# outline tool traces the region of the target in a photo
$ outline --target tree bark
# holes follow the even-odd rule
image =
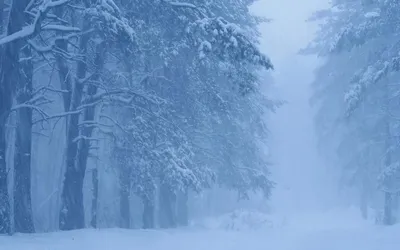
[[[11,86],[11,81],[12,75],[5,74],[11,70],[12,64],[7,62],[6,58],[8,53],[7,49],[1,51],[1,67],[0,71],[1,75],[0,94],[0,234],[11,234],[10,211],[10,199],[8,191],[8,170],[6,162],[7,143],[6,136],[6,126],[8,118],[9,113],[11,109],[12,101],[12,96],[13,92]]]
[[[79,135],[79,120],[80,114],[72,114],[67,119],[67,138],[66,161],[66,169],[62,194],[61,198],[62,202],[59,220],[59,226],[61,230],[68,230],[81,229],[85,227],[83,198],[83,185],[85,174],[85,169],[80,168],[80,164],[84,159],[80,158],[84,155],[78,153],[78,143],[82,140],[76,141]],[[74,82],[74,86],[69,107],[69,111],[76,111],[81,103],[83,95],[84,83],[81,81],[86,78],[87,68],[86,59],[78,62],[77,69],[77,78]],[[87,54],[87,46],[89,39],[88,35],[86,34],[81,37],[80,44],[80,54],[86,56]],[[84,20],[84,26],[88,25],[86,20]],[[82,30],[87,30],[87,26]]]
[[[177,203],[177,221],[179,226],[188,226],[189,222],[188,211],[188,190],[184,190],[186,191],[179,192]]]
[[[399,210],[399,195],[400,194],[396,193],[394,195],[393,193],[392,202],[392,211],[393,215],[392,220],[393,218],[393,224],[396,224],[398,221],[399,213],[398,208]]]
[[[8,171],[6,164],[6,149],[8,144],[6,140],[6,124],[11,108],[15,89],[19,84],[19,56],[23,41],[21,40],[16,40],[3,46],[1,51],[0,86],[0,233],[11,233],[10,212],[10,202],[7,183]],[[7,29],[7,36],[21,30],[25,23],[27,17],[24,10],[30,1],[28,0],[22,0],[18,1],[13,1],[11,6]]]
[[[16,133],[14,160],[14,223],[16,232],[27,233],[31,233],[35,232],[33,220],[31,198],[31,156],[32,134],[32,108],[21,108],[17,110]],[[17,88],[17,94],[16,99],[18,104],[24,103],[32,98],[32,88],[33,66],[32,61],[29,59],[21,63],[21,71]],[[30,48],[25,48],[23,51],[24,58],[30,58],[32,55]]]
[[[392,156],[389,150],[392,144],[391,141],[391,135],[389,115],[389,99],[390,93],[389,95],[388,79],[385,82],[385,93],[384,98],[385,104],[384,102],[385,108],[384,118],[385,148],[386,152],[385,156],[384,163],[385,168],[389,168],[392,163]],[[384,185],[386,190],[384,196],[384,206],[383,225],[393,225],[392,210],[392,195],[391,191],[392,185],[392,178],[388,177],[390,178],[384,181]]]
[[[4,3],[4,0],[0,0],[0,35],[3,35],[4,29],[4,5],[5,7]]]
[[[360,208],[362,216],[364,219],[368,219],[368,210],[369,192],[369,185],[367,177],[368,176],[366,172],[364,171],[362,178],[361,189],[360,204]]]
[[[6,126],[5,128],[7,114],[9,109],[12,104],[8,105],[7,100],[9,97],[4,96],[3,87],[4,86],[0,86],[0,105],[1,103],[0,110],[0,234],[11,234],[10,211],[10,203],[8,190],[7,179],[8,174],[6,162],[6,149],[7,145],[6,140]]]
[[[383,224],[386,225],[391,225],[393,224],[392,217],[392,197],[391,193],[387,192],[385,192],[384,205],[384,209]]]
[[[142,221],[143,225],[143,229],[151,229],[155,227],[155,223],[154,218],[155,209],[154,192],[151,194],[149,194],[142,198],[144,207]]]
[[[92,193],[92,199],[91,218],[91,223],[90,223],[92,228],[97,228],[97,220],[98,194],[98,170],[99,169],[95,168],[92,173],[92,184],[93,188]]]
[[[159,219],[161,229],[162,228],[174,228],[177,226],[176,213],[176,195],[173,191],[169,186],[165,184],[161,184],[160,191],[159,199],[160,203],[160,208],[159,213],[160,211]]]
[[[123,228],[129,229],[130,227],[130,188],[131,184],[130,173],[130,169],[131,168],[128,167],[121,169],[120,176],[120,227]]]
[[[360,208],[363,219],[368,219],[368,205],[367,194],[363,189],[362,191],[360,204]]]

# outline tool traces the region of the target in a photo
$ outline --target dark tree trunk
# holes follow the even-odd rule
[[[34,227],[32,214],[31,195],[31,155],[32,133],[32,108],[21,108],[17,110],[16,133],[14,160],[14,223],[16,232],[27,233],[34,233]],[[33,65],[31,60],[26,60],[21,64],[19,82],[17,87],[16,98],[18,104],[24,103],[28,101],[32,98],[32,87]],[[23,51],[24,58],[30,58],[32,54],[30,48],[25,48]]]
[[[85,169],[77,168],[75,162],[82,159],[77,159],[78,146],[76,140],[79,135],[79,130],[78,125],[79,119],[79,115],[71,115],[68,123],[67,134],[66,170],[62,195],[62,205],[60,215],[60,230],[71,230],[84,228],[85,225],[84,220],[83,191],[83,185],[85,173]],[[74,103],[80,102],[83,89],[77,86],[80,84],[78,83],[74,92],[80,92],[78,93],[74,93],[73,98]],[[71,110],[76,110],[77,105],[75,107]]]
[[[59,224],[61,230],[69,230],[80,229],[84,228],[84,218],[83,195],[83,182],[84,174],[79,170],[72,167],[67,170],[65,174],[64,186],[62,194],[62,207],[60,213],[60,226]]]
[[[19,56],[23,41],[21,39],[8,43],[1,48],[0,86],[0,233],[11,233],[10,212],[10,202],[7,183],[8,171],[6,164],[6,149],[8,144],[6,140],[6,124],[11,107],[14,93],[16,87],[19,83]],[[11,6],[7,28],[7,34],[10,35],[22,29],[26,21],[25,9],[30,0],[21,0],[19,1],[13,1]]]
[[[4,10],[5,12],[4,7],[4,0],[0,0],[0,35],[3,35],[4,29]]]
[[[188,190],[184,190],[186,191],[180,192],[178,193],[177,206],[177,221],[179,226],[188,226],[189,223],[187,222],[189,221],[188,216]]]
[[[122,169],[122,170],[120,174],[120,227],[122,228],[126,228],[126,229],[130,228],[130,188],[131,184],[130,173],[130,168]]]
[[[92,173],[92,184],[93,188],[92,193],[92,199],[91,218],[91,223],[90,223],[92,228],[97,228],[97,216],[98,198],[98,170],[99,169],[95,168]]]
[[[93,105],[88,107],[84,110],[83,125],[81,129],[81,134],[84,138],[79,140],[78,145],[78,149],[77,153],[78,155],[77,160],[78,158],[77,168],[85,172],[87,167],[87,162],[90,150],[91,142],[88,138],[92,137],[92,133],[96,123],[95,118],[95,105]],[[104,49],[103,44],[99,44],[96,49],[96,52],[94,60],[96,71],[92,78],[95,81],[100,81],[100,75],[104,65],[105,47]],[[87,94],[89,103],[93,102],[91,100],[93,96],[97,94],[98,89],[96,85],[90,84],[87,89]],[[97,208],[97,188],[98,183],[97,174],[97,169],[92,173],[92,180],[97,183],[95,187],[96,191],[96,194],[93,193],[93,198],[96,198],[91,202],[96,204],[96,206],[92,206],[92,212],[94,212],[93,208]],[[92,221],[93,223],[93,216]],[[93,179],[96,178],[96,180]]]
[[[10,200],[8,190],[8,169],[6,163],[7,140],[6,139],[6,126],[8,118],[12,103],[11,75],[6,74],[10,69],[11,65],[6,63],[7,61],[5,56],[4,51],[1,51],[2,55],[1,60],[1,67],[0,98],[0,234],[11,234],[10,211]]]
[[[159,200],[160,208],[159,213],[160,211],[159,219],[161,229],[162,228],[174,228],[177,226],[176,213],[176,195],[173,191],[168,185],[162,184],[160,187],[160,191]]]
[[[6,146],[7,148],[6,139],[6,126],[5,128],[6,120],[6,115],[11,105],[6,104],[8,97],[4,97],[3,86],[0,86],[0,147],[0,234],[11,234],[10,215],[10,202],[8,190],[7,179],[8,173],[6,163]]]
[[[72,114],[67,119],[67,139],[66,162],[66,169],[63,189],[61,197],[62,201],[59,219],[59,224],[60,230],[68,230],[81,229],[85,227],[83,197],[83,185],[86,169],[83,169],[81,163],[85,161],[84,154],[80,153],[78,145],[82,140],[79,139],[79,120],[80,114]],[[84,79],[86,78],[87,68],[86,58],[78,62],[77,67],[77,75],[71,95],[69,107],[69,111],[76,111],[81,104],[84,88]],[[81,37],[79,48],[80,47],[80,54],[87,57],[87,46],[89,39],[88,33]],[[89,26],[88,20],[84,20],[83,30],[88,30]],[[83,166],[87,166],[85,162]]]

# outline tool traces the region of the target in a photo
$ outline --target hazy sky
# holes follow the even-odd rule
[[[284,61],[288,59],[299,50],[298,49],[306,45],[313,37],[315,29],[315,25],[305,22],[306,19],[316,10],[326,7],[328,0],[259,0],[254,6],[253,11],[258,15],[264,16],[273,19],[272,23],[264,24],[260,27],[263,34],[262,47],[274,61],[277,67]]]
[[[316,29],[316,24],[305,21],[313,12],[326,6],[326,0],[260,0],[254,7],[254,13],[273,19],[271,23],[263,24],[261,28],[262,34],[262,48],[270,57],[275,67],[273,74],[275,86],[269,90],[268,96],[281,98],[289,102],[272,116],[269,122],[271,131],[271,150],[273,161],[275,165],[272,170],[274,179],[278,184],[272,198],[273,205],[278,211],[286,213],[296,213],[300,210],[312,212],[313,210],[322,208],[327,202],[324,198],[328,196],[328,190],[321,190],[321,186],[325,186],[329,178],[325,172],[324,164],[318,156],[314,130],[312,109],[308,102],[311,95],[310,84],[313,80],[313,71],[318,65],[318,59],[313,56],[301,56],[296,53],[313,39]]]

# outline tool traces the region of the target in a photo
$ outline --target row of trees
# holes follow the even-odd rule
[[[364,217],[368,217],[368,207],[374,207],[383,212],[381,222],[388,225],[395,223],[395,211],[398,205],[397,198],[400,190],[399,125],[400,115],[398,111],[399,95],[399,38],[400,2],[392,0],[337,0],[332,2],[332,8],[316,13],[313,20],[323,20],[317,38],[304,52],[309,53],[317,53],[325,58],[325,64],[318,69],[314,86],[315,92],[313,101],[318,110],[316,121],[322,149],[341,174],[342,183],[356,189],[360,199],[359,204]]]
[[[112,197],[100,198],[99,189],[108,182],[100,178],[105,170],[116,174],[119,193],[119,226],[130,228],[130,206],[132,194],[139,197],[143,206],[143,228],[155,228],[155,206],[159,207],[159,227],[171,227],[188,224],[187,200],[191,191],[199,192],[216,184],[235,190],[245,199],[251,191],[261,191],[268,197],[273,184],[268,177],[267,158],[261,150],[266,140],[267,130],[264,121],[265,110],[273,110],[279,103],[272,102],[260,93],[260,70],[272,69],[272,63],[257,48],[257,24],[263,20],[251,15],[248,9],[253,1],[213,1],[195,0],[184,2],[164,0],[138,1],[130,0],[14,0],[0,3],[4,26],[0,56],[0,233],[35,232],[35,204],[32,208],[31,188],[37,173],[43,173],[43,167],[35,162],[51,161],[52,156],[45,159],[34,160],[51,149],[41,141],[55,137],[59,142],[63,164],[53,165],[44,181],[57,180],[57,172],[63,173],[60,191],[54,190],[58,210],[58,226],[62,231],[87,227],[84,184],[90,179],[90,226],[98,227],[98,210],[104,200]],[[99,160],[107,163],[107,168],[99,169],[95,163]],[[9,197],[10,186],[13,192]]]

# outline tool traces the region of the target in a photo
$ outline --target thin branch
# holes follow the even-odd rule
[[[45,118],[38,120],[34,121],[33,124],[35,124],[41,122],[48,121],[48,120],[60,118],[72,115],[80,114],[84,111],[82,110],[76,110],[74,111],[64,112],[49,116]]]

